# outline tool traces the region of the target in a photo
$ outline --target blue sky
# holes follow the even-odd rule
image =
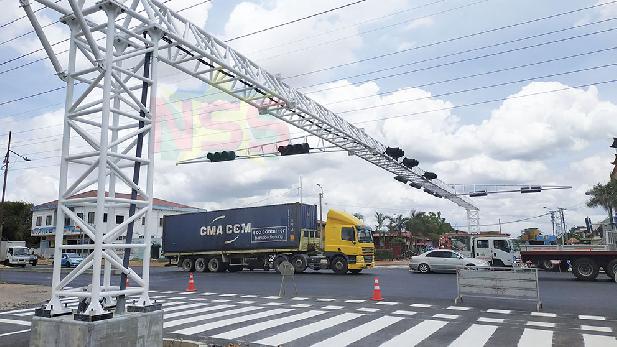
[[[482,224],[542,214],[542,206],[568,207],[568,225],[582,225],[585,215],[600,220],[605,212],[584,208],[584,191],[595,183],[607,180],[613,153],[608,147],[617,133],[614,83],[555,93],[545,91],[613,79],[617,65],[597,68],[614,62],[617,17],[617,1],[531,1],[396,0],[386,1],[369,0],[337,11],[230,42],[232,46],[282,78],[402,50],[408,51],[286,80],[290,85],[301,88],[312,84],[321,84],[303,91],[330,89],[309,95],[331,107],[353,123],[360,122],[367,132],[389,145],[398,145],[448,183],[535,183],[573,185],[573,190],[541,193],[535,196],[502,195],[476,200],[481,209]],[[359,160],[339,153],[312,158],[290,158],[262,163],[244,162],[176,168],[172,159],[159,161],[156,196],[209,208],[293,201],[297,199],[295,186],[302,175],[306,202],[316,202],[316,182],[325,185],[328,207],[362,212],[370,223],[375,210],[406,213],[410,210],[440,210],[453,224],[465,224],[464,211],[452,204],[399,186],[386,174]],[[32,163],[16,163],[10,177],[9,198],[39,202],[55,199],[60,145],[60,127],[64,91],[60,91],[0,106],[0,146],[5,146],[4,134],[13,128],[15,150],[33,158]],[[224,40],[341,5],[350,1],[232,1],[212,0],[182,13],[204,25],[205,30]],[[0,102],[61,86],[48,63],[38,62],[8,73],[3,71],[42,57],[34,55],[8,63],[2,63],[38,47],[34,34],[0,45]],[[200,83],[181,81],[177,74],[160,80],[170,94],[199,95],[208,89]],[[375,119],[539,92],[539,96],[519,98],[377,122]],[[0,29],[0,43],[29,30],[28,22],[23,20]],[[568,11],[573,13],[458,40],[450,39]],[[0,25],[22,15],[17,2],[5,0],[11,9],[0,15]],[[553,74],[562,75],[461,93],[452,92]],[[522,228],[537,225],[547,228],[548,217],[528,223],[513,223],[508,231],[515,233]],[[172,0],[168,4],[177,10],[203,1]],[[470,78],[462,77],[501,69],[506,71]],[[34,176],[46,183],[44,188],[30,182]],[[609,4],[582,11],[575,10],[600,3]],[[196,178],[196,172],[207,173],[208,180]],[[587,69],[587,71],[563,75],[566,71]],[[444,40],[451,42],[416,48]],[[552,58],[561,60],[537,65]],[[373,94],[397,91],[380,97]],[[607,51],[593,54],[585,53],[603,49]],[[41,13],[56,19],[48,10]],[[580,57],[560,59],[577,53]],[[433,83],[450,79],[458,80],[445,83]],[[400,73],[391,79],[382,76]],[[513,69],[526,63],[535,65]],[[62,38],[57,31],[50,34]]]

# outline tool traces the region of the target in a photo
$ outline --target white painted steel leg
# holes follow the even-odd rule
[[[52,280],[51,299],[45,308],[51,311],[52,315],[62,314],[67,311],[60,302],[60,298],[57,293],[63,289],[59,287],[61,280],[61,266],[62,248],[64,232],[64,212],[62,208],[64,204],[64,193],[67,188],[68,174],[68,163],[67,158],[69,154],[71,131],[68,121],[69,111],[73,103],[74,83],[74,79],[71,77],[75,70],[76,52],[75,36],[78,30],[76,23],[69,20],[68,24],[71,30],[69,53],[68,75],[66,81],[65,113],[64,117],[63,136],[60,171],[58,206],[56,214],[56,229],[54,240],[54,258]]]
[[[468,226],[468,231],[471,232],[479,232],[480,230],[479,214],[479,210],[469,209],[466,210],[467,214]]]
[[[143,254],[143,272],[142,277],[144,281],[144,291],[137,304],[143,306],[150,305],[149,292],[149,271],[151,252],[151,237],[152,231],[157,225],[152,211],[153,203],[154,156],[156,115],[157,91],[157,84],[155,79],[150,88],[150,121],[152,125],[148,135],[148,158],[150,161],[147,167],[147,177],[146,190],[149,200],[148,211],[146,217],[147,223],[144,232],[144,242],[145,246]],[[158,47],[161,36],[161,32],[155,29],[149,32],[154,44],[154,50],[151,59],[151,72],[150,76],[157,76],[158,58]]]
[[[103,221],[103,216],[105,211],[106,199],[106,185],[107,181],[106,174],[107,163],[110,109],[112,82],[112,68],[114,56],[115,24],[115,19],[119,13],[119,9],[109,6],[105,6],[105,10],[108,20],[107,27],[104,64],[105,74],[103,81],[103,92],[102,111],[99,161],[98,172],[97,208],[95,216],[96,220],[96,227],[93,270],[92,274],[91,301],[85,313],[92,315],[100,315],[105,313],[99,301],[101,297],[101,282],[100,278],[101,272],[103,235],[106,226]]]

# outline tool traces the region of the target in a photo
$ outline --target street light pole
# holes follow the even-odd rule
[[[323,187],[319,184],[316,185],[320,188],[319,198],[320,214],[319,218],[320,222],[320,237],[323,237],[323,209],[322,205],[323,193]]]
[[[3,162],[4,166],[3,183],[2,195],[0,203],[0,242],[2,239],[3,234],[4,218],[4,212],[3,214],[4,206],[5,196],[7,181],[8,172],[9,164],[9,159],[11,140],[11,131],[9,131],[8,138],[8,144],[7,151],[4,158]]]

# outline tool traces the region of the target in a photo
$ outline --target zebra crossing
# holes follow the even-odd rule
[[[309,298],[305,297],[281,298],[273,296],[242,295],[230,293],[196,293],[171,291],[159,292],[152,291],[151,298],[162,304],[164,311],[163,325],[165,337],[204,342],[246,342],[266,346],[380,346],[384,347],[405,346],[500,346],[562,346],[617,347],[616,329],[617,321],[606,317],[583,315],[559,315],[552,313],[491,309],[483,310],[462,306],[441,306],[427,304],[389,301],[374,302],[362,299]],[[30,325],[30,320],[34,313],[31,307],[0,312],[0,346],[3,337],[18,334],[28,334]],[[73,298],[62,301],[68,308],[76,309],[79,300]]]

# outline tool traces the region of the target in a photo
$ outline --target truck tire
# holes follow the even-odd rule
[[[592,259],[588,258],[579,258],[574,260],[574,263],[572,268],[572,272],[575,277],[580,280],[590,281],[594,280],[597,276],[599,271],[599,266]]]
[[[613,259],[615,260],[610,261],[606,267],[605,266],[605,271],[609,278],[610,278],[613,280],[615,279],[615,275],[617,272],[617,259]]]
[[[555,271],[556,267],[555,264],[553,264],[551,260],[545,260],[540,264],[542,264],[542,268],[546,270],[547,271]]]
[[[184,258],[181,263],[181,268],[182,266],[183,271],[188,272],[193,272],[194,270],[194,264],[193,259],[189,258]]]
[[[347,273],[348,269],[348,265],[347,261],[344,257],[340,256],[337,256],[332,260],[331,265],[331,269],[336,273],[334,274],[342,275]]]
[[[221,259],[217,257],[212,257],[208,262],[207,267],[210,272],[223,272],[225,269],[223,263]]]
[[[279,269],[279,265],[284,261],[288,261],[288,257],[284,255],[278,255],[273,261],[273,265],[272,265],[274,269],[277,273],[280,273]]]
[[[295,274],[296,273],[301,273],[305,271],[308,265],[306,257],[305,257],[301,255],[296,255],[291,258],[291,264],[293,265]]]
[[[199,257],[201,258],[197,258],[194,263],[195,270],[198,272],[206,272],[208,268],[207,266],[207,262],[205,258]]]

